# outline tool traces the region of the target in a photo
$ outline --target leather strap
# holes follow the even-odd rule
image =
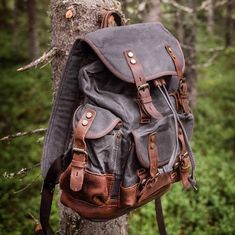
[[[76,192],[77,192],[81,190],[83,184],[84,178],[84,173],[87,154],[86,149],[85,137],[96,115],[95,111],[91,109],[86,109],[81,118],[74,129],[74,139],[73,158],[71,164],[70,189]]]
[[[55,186],[58,182],[59,177],[62,172],[62,157],[58,157],[53,163],[50,167],[44,181],[41,193],[40,215],[41,230],[39,229],[35,230],[35,234],[39,235],[40,234],[49,235],[53,235],[55,234],[49,224],[49,220],[53,198],[53,197]]]
[[[145,78],[145,77],[142,66],[139,62],[134,54],[131,50],[124,51],[124,55],[129,66],[132,72],[138,92],[138,96],[139,102],[143,111],[148,115],[153,118],[158,119],[158,120],[162,118],[162,114],[157,110],[153,104],[150,92],[150,87]]]
[[[162,199],[158,198],[156,199],[155,200],[155,206],[156,218],[157,222],[160,235],[167,235],[164,219],[162,207],[161,200]]]
[[[124,25],[124,21],[120,13],[116,11],[106,11],[103,15],[102,19],[101,26],[100,28],[104,28],[116,26],[122,26]]]
[[[168,45],[165,46],[165,47],[173,62],[174,63],[178,78],[179,78],[180,83],[179,92],[180,96],[180,100],[179,100],[182,107],[184,111],[184,112],[189,113],[190,111],[189,103],[188,100],[188,96],[187,85],[185,80],[183,76],[183,73],[182,68],[180,64],[179,60],[176,55],[173,51],[171,47]]]
[[[157,137],[156,133],[153,133],[149,135],[148,146],[148,151],[150,163],[150,176],[153,177],[157,174],[157,167],[158,155],[158,151],[156,143],[157,139]]]

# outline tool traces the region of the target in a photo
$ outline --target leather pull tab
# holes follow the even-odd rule
[[[71,163],[71,168],[70,185],[70,189],[76,192],[80,191],[82,188],[83,183],[84,179],[85,161],[85,157],[81,156],[77,158],[75,157],[74,157]]]
[[[156,145],[157,138],[156,133],[153,133],[149,135],[148,147],[148,151],[150,164],[150,173],[151,177],[154,177],[157,173],[157,168],[158,154],[157,143]]]

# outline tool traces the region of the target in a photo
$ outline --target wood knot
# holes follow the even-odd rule
[[[67,9],[67,10],[65,14],[65,18],[67,19],[71,19],[71,18],[75,17],[76,13],[76,11],[74,7],[72,6],[68,8]]]

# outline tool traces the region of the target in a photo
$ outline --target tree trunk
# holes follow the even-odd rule
[[[143,11],[142,20],[144,22],[156,22],[160,21],[161,16],[160,5],[160,0],[148,0],[150,1],[146,1],[146,7],[144,13]]]
[[[29,42],[29,56],[31,60],[32,60],[38,57],[39,53],[39,44],[38,40],[37,21],[37,9],[36,0],[27,0],[27,5],[28,23]]]
[[[213,34],[214,28],[214,13],[213,0],[209,0],[208,3],[207,18],[207,31],[209,34]]]
[[[197,21],[196,8],[196,2],[192,0],[187,0],[183,3],[187,6],[193,9],[193,13],[189,14],[185,12],[184,18],[184,22],[183,26],[184,32],[184,37],[183,44],[187,45],[187,47],[184,51],[184,53],[186,60],[186,69],[185,74],[188,79],[189,91],[189,98],[191,105],[193,108],[196,106],[197,100],[196,79],[197,81],[196,60],[196,25]]]
[[[174,9],[175,11],[174,25],[176,36],[180,43],[184,42],[183,41],[184,36],[183,33],[183,24],[184,20],[182,11],[180,9],[176,8]],[[180,0],[178,0],[177,3],[181,4]]]
[[[232,32],[233,34],[232,21],[233,5],[233,0],[227,0],[226,9],[225,27],[225,46],[228,47],[232,45]]]
[[[16,52],[17,50],[18,52],[19,44],[19,37],[18,39],[19,33],[19,11],[20,11],[19,9],[21,2],[20,0],[15,0],[14,4],[13,21],[14,22],[12,27],[13,33],[12,42],[12,46]]]
[[[58,0],[51,0],[50,9],[52,22],[51,33],[52,33],[51,40],[51,46],[56,47],[61,51],[52,62],[52,66],[54,89],[55,93],[65,65],[65,63],[71,47],[76,38],[99,28],[98,20],[100,16],[101,11],[108,10],[120,10],[120,6],[119,2],[112,0],[68,0],[64,1]],[[60,226],[61,234],[98,235],[127,235],[127,216],[123,216],[119,218],[107,222],[97,223],[81,219],[77,213],[59,203],[60,215]]]

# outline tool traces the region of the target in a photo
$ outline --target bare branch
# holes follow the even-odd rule
[[[39,178],[41,174],[38,174],[31,182],[24,187],[18,190],[13,192],[15,194],[20,193],[26,190],[35,183],[38,178]]]
[[[29,64],[17,69],[18,72],[24,71],[30,69],[34,67],[36,68],[39,65],[43,65],[48,63],[48,61],[51,61],[56,55],[59,51],[60,50],[56,47],[51,48],[48,52],[43,53],[43,55],[39,58],[35,60],[30,63]]]
[[[47,129],[45,128],[38,128],[40,129],[36,129],[31,131],[19,132],[15,134],[9,135],[1,138],[0,141],[5,141],[13,139],[19,137],[25,136],[29,136],[34,134],[45,133]]]
[[[14,172],[8,173],[9,172],[4,172],[3,176],[5,179],[20,178],[20,179],[24,177],[33,169],[40,166],[40,163],[37,163],[32,166],[28,168],[21,168],[18,172]]]
[[[191,13],[189,14],[193,13],[193,9],[186,6],[180,4],[173,0],[172,1],[168,0],[163,0],[161,1],[165,4],[169,4],[180,10],[181,10],[187,13]]]
[[[191,8],[178,3],[176,1],[172,0],[173,1],[167,0],[163,0],[161,1],[165,4],[169,4],[178,9],[187,13],[192,14],[194,10]],[[209,1],[207,0],[206,0],[201,3],[201,5],[195,10],[198,11],[207,10]],[[223,0],[221,1],[216,3],[214,7],[218,7],[224,5],[227,1],[228,0]]]

